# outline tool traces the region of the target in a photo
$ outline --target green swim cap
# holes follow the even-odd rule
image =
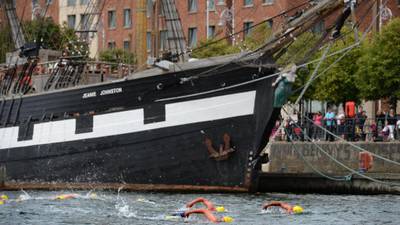
[[[1,195],[0,198],[3,200],[8,200],[10,198],[6,195]]]
[[[300,206],[297,205],[293,207],[293,211],[295,214],[299,214],[303,213],[304,209],[303,211],[303,208]]]

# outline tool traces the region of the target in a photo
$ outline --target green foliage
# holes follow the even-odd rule
[[[73,29],[68,28],[64,25],[65,26],[60,26],[54,22],[51,18],[37,19],[39,20],[28,21],[23,24],[27,43],[30,42],[38,41],[39,37],[41,39],[43,47],[48,49],[57,50],[63,50],[68,43],[75,42],[79,39],[76,36]]]
[[[70,45],[77,42],[78,38],[75,34],[74,30],[66,27],[67,26],[60,26],[54,22],[51,18],[46,18],[30,21],[25,21],[22,25],[24,32],[26,42],[31,42],[38,41],[39,39],[43,41],[42,46],[44,48],[55,50],[63,50]],[[0,50],[0,62],[5,62],[5,53],[15,50],[14,44],[11,37],[11,31],[9,26],[5,26],[0,29],[0,41],[1,45]],[[84,48],[84,52],[88,51],[88,47],[86,45]],[[80,44],[79,47],[83,47]]]
[[[242,49],[250,50],[254,50],[259,47],[263,44],[271,37],[272,33],[272,29],[268,27],[266,23],[262,24],[252,28],[251,29],[250,35],[246,36],[243,42],[238,45]]]
[[[400,23],[400,19],[396,18],[383,27],[381,33],[374,36],[371,42],[364,45],[364,53],[358,62],[359,69],[356,75],[356,84],[360,91],[361,97],[371,100],[388,97],[399,99],[400,97]]]
[[[281,66],[285,66],[290,64],[293,63],[299,63],[299,62],[304,60],[307,54],[316,43],[321,36],[322,35],[310,32],[306,32],[304,33],[298,37],[296,39],[286,50],[285,48],[285,53],[277,60],[277,64]]]
[[[128,64],[132,65],[136,63],[136,59],[135,54],[122,49],[109,49],[101,52],[100,51],[99,59],[102,61],[114,63],[121,63]]]
[[[270,36],[272,32],[270,28],[268,28],[266,24],[261,24],[261,25],[254,27],[251,32],[249,36],[247,36],[243,42],[241,42],[235,46],[231,46],[226,40],[216,42],[215,39],[208,39],[210,40],[200,42],[199,48],[194,49],[192,53],[192,57],[199,58],[205,58],[209,57],[225,55],[230,54],[237,53],[241,51],[241,49],[251,50],[255,49],[266,42],[266,41]]]
[[[13,42],[9,34],[11,33],[11,30],[9,26],[5,26],[0,29],[0,63],[2,63],[6,61],[6,53],[14,50],[13,46]]]
[[[226,40],[215,42],[215,40],[214,39],[210,39],[206,41],[201,41],[199,47],[195,49],[192,53],[192,57],[197,58],[204,58],[223,55],[231,54],[236,53],[240,51],[237,47],[231,46]]]
[[[288,65],[293,63],[297,64],[305,59],[305,58],[311,49],[317,42],[321,35],[310,32],[306,32],[298,37],[287,49],[284,49],[285,53],[277,59],[277,63],[279,66],[284,67]],[[309,68],[302,68],[297,71],[297,77],[295,82],[293,86],[293,90],[299,90],[289,98],[293,103],[301,92],[301,88],[305,85],[311,75]],[[314,86],[310,86],[305,93],[303,97],[305,99],[309,99],[313,98]],[[314,56],[309,56],[310,59]]]
[[[349,53],[322,75],[316,80],[315,87],[314,99],[330,102],[337,104],[342,103],[348,100],[352,100],[359,101],[359,90],[355,84],[355,75],[359,68],[356,62],[362,55],[362,48],[354,48]],[[342,40],[336,41],[332,46],[329,53],[338,51],[355,43],[354,36],[352,35],[348,35]],[[321,65],[319,72],[321,72],[333,64],[342,55],[340,54],[327,58]],[[320,58],[323,54],[320,52],[317,57]],[[346,34],[346,29],[342,32]]]

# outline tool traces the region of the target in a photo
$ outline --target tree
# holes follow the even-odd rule
[[[23,26],[26,39],[27,42],[33,42],[42,41],[43,48],[55,50],[63,50],[67,44],[78,41],[78,38],[75,33],[74,29],[68,28],[65,23],[63,26],[57,24],[50,18],[43,18],[35,20],[24,22]]]
[[[31,42],[42,41],[42,48],[62,51],[69,45],[73,43],[77,43],[78,38],[75,33],[73,29],[68,28],[65,24],[61,26],[57,24],[50,18],[44,18],[31,21],[24,21],[22,24],[26,42]],[[0,50],[0,62],[6,62],[5,55],[7,53],[16,50],[13,42],[11,36],[11,31],[9,26],[3,26],[0,30],[0,41],[1,45]],[[84,49],[88,49],[86,46]]]
[[[224,55],[236,53],[240,52],[242,50],[253,50],[265,43],[272,33],[271,29],[267,27],[266,23],[251,28],[251,32],[245,39],[243,42],[241,42],[235,46],[231,46],[226,40],[216,41],[215,39],[211,39],[204,41],[200,42],[199,47],[195,48],[192,53],[192,57],[199,58],[204,58]]]
[[[362,56],[362,49],[355,47],[339,61],[335,64],[332,64],[343,54],[339,54],[325,59],[317,73],[320,73],[331,66],[331,68],[317,78],[314,84],[315,92],[313,95],[314,99],[330,102],[335,104],[339,104],[349,100],[359,101],[359,90],[356,85],[356,80],[355,75],[359,68],[356,62]],[[328,54],[334,52],[338,51],[355,43],[353,35],[347,35],[343,39],[335,41],[332,45]],[[316,58],[321,58],[323,50],[317,54]],[[316,63],[311,67],[310,73],[315,69]],[[343,33],[347,33],[346,29],[345,27]]]
[[[248,50],[254,50],[262,45],[266,43],[266,41],[270,38],[272,34],[272,30],[271,28],[267,26],[267,22],[266,22],[251,28],[250,30],[250,34],[244,38],[244,41],[239,43],[238,47],[241,49]]]
[[[13,43],[12,39],[10,35],[11,31],[10,27],[7,25],[8,26],[3,26],[0,30],[0,63],[5,62],[6,60],[6,54],[7,52],[11,52],[14,50]]]
[[[283,68],[292,63],[297,64],[303,61],[306,57],[313,58],[313,56],[309,56],[307,55],[317,42],[320,37],[320,34],[310,32],[306,32],[296,38],[296,40],[285,49],[281,50],[285,52],[277,59],[277,65]],[[297,73],[297,77],[295,82],[293,86],[293,90],[295,91],[290,98],[291,101],[295,101],[301,92],[301,88],[305,85],[309,78],[311,74],[309,68],[300,68]],[[303,97],[305,99],[312,99],[314,91],[314,86],[310,86],[307,91]]]
[[[210,39],[206,41],[201,41],[199,47],[194,49],[191,56],[195,58],[204,58],[223,55],[231,54],[236,53],[240,51],[241,50],[236,47],[232,46],[225,40],[217,41],[214,39]]]
[[[357,63],[359,68],[356,75],[356,85],[360,91],[360,96],[368,100],[376,100],[382,98],[391,98],[392,102],[396,102],[396,100],[400,98],[400,25],[400,19],[396,18],[391,21],[385,26],[383,28],[380,34],[376,34],[370,43],[365,44],[364,54]]]
[[[99,59],[102,61],[114,63],[121,63],[128,64],[132,65],[136,63],[136,59],[135,54],[122,49],[109,49],[101,52],[100,51]]]

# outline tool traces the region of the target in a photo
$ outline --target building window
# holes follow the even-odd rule
[[[188,0],[188,12],[197,12],[197,0]]]
[[[210,11],[214,11],[215,9],[215,0],[208,0],[208,10]]]
[[[252,6],[253,4],[253,0],[244,0],[244,6]]]
[[[160,50],[166,50],[167,48],[167,31],[163,30],[165,31],[160,31]]]
[[[131,41],[127,40],[123,42],[124,49],[128,51],[130,50],[130,42]]]
[[[152,16],[153,12],[153,0],[147,0],[147,6],[146,13],[147,17],[151,18],[150,17]]]
[[[215,26],[209,26],[208,29],[208,37],[206,38],[211,39],[215,37]]]
[[[274,0],[263,0],[263,4],[268,5],[273,5],[274,4]]]
[[[114,11],[108,11],[108,27],[111,28],[116,28],[116,11],[112,10]]]
[[[188,39],[189,39],[188,41],[189,47],[195,47],[197,43],[197,28],[189,28],[188,33]]]
[[[220,5],[225,5],[225,0],[217,0],[217,4]]]
[[[266,24],[268,28],[272,28],[273,26],[273,20],[271,19],[269,20],[268,21],[267,19]]]
[[[130,28],[132,24],[132,20],[131,9],[124,9],[124,27],[126,28]]]
[[[87,5],[89,1],[90,0],[80,0],[80,5]]]
[[[245,22],[244,25],[243,29],[244,33],[244,37],[245,37],[251,34],[253,22]]]
[[[81,21],[80,19],[80,25],[82,30],[89,30],[89,16],[86,14],[81,14],[80,17]]]
[[[76,0],[67,0],[67,6],[75,6],[76,4]]]
[[[152,37],[151,32],[147,32],[146,35],[146,40],[147,50],[150,51],[151,51],[152,45]]]
[[[116,48],[116,44],[115,41],[112,41],[108,42],[108,48],[111,49],[115,49]]]
[[[75,29],[76,21],[76,16],[74,15],[68,15],[67,18],[67,24],[69,28]]]

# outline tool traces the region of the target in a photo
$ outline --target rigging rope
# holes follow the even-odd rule
[[[288,136],[290,140],[290,142],[292,146],[309,168],[310,168],[315,172],[321,176],[330,180],[337,181],[350,181],[352,177],[352,174],[347,175],[342,177],[336,177],[330,176],[324,173],[316,168],[307,160],[302,152],[298,149],[294,143],[293,138],[290,136]],[[287,129],[284,130],[287,132]]]
[[[314,142],[310,142],[314,145],[323,153],[329,158],[337,164],[341,166],[352,173],[357,175],[374,182],[390,186],[400,186],[400,183],[389,182],[381,181],[361,173],[349,167],[336,159],[318,145]],[[294,123],[296,127],[300,129],[303,135],[304,135],[308,138],[307,139],[311,140],[311,138],[307,135],[305,133],[303,129],[296,123]],[[293,120],[291,116],[289,114],[284,108],[283,110],[291,120]]]
[[[314,70],[309,80],[306,84],[302,91],[295,102],[296,106],[299,103],[306,91],[308,89],[317,73],[319,69],[322,64],[322,63],[326,58],[326,56],[330,49],[333,43],[334,42],[330,42],[328,46],[326,48],[322,55],[321,59],[317,65],[317,66]]]

